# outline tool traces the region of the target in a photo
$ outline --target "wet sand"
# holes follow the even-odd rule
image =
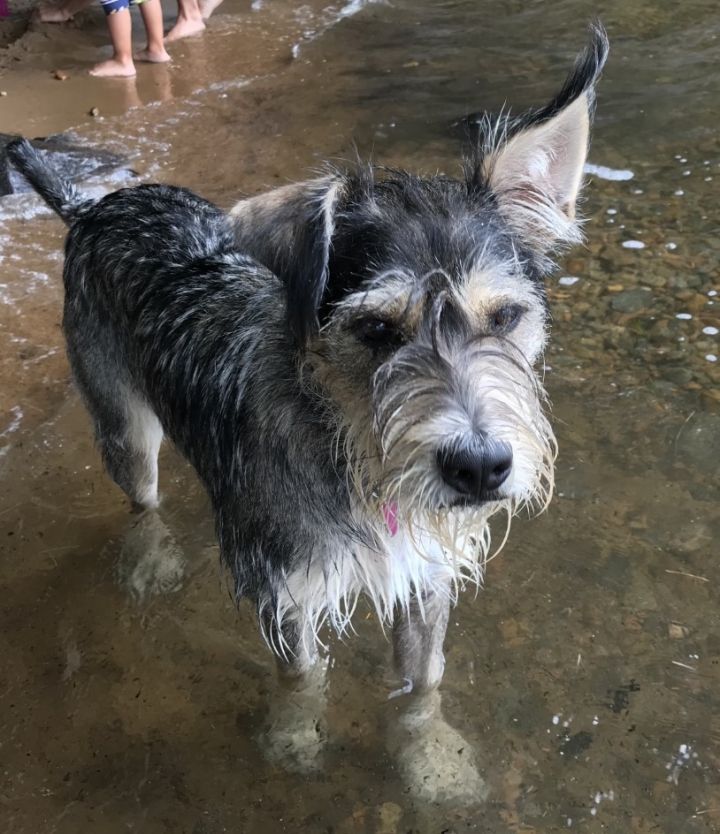
[[[60,334],[62,225],[29,196],[0,203],[0,600],[0,830],[11,832],[341,832],[588,832],[696,834],[720,830],[718,539],[720,532],[720,365],[706,357],[720,355],[717,211],[714,184],[720,169],[716,132],[717,28],[708,3],[692,3],[680,12],[619,3],[605,10],[616,47],[601,90],[592,163],[634,173],[630,181],[592,177],[587,190],[588,244],[570,254],[549,284],[555,326],[546,372],[560,448],[557,497],[542,519],[515,521],[508,546],[490,565],[485,590],[464,595],[451,619],[442,699],[413,708],[390,693],[389,648],[369,610],[357,612],[358,635],[344,642],[332,639],[328,690],[294,707],[298,727],[279,756],[263,733],[284,697],[248,606],[235,610],[220,570],[207,503],[192,473],[170,448],[161,453],[162,525],[139,519],[102,471],[86,417],[70,382]],[[472,4],[373,5],[341,19],[339,8],[276,2],[256,9],[227,0],[205,36],[175,46],[176,66],[140,68],[137,82],[98,81],[83,74],[107,44],[102,17],[29,35],[18,43],[18,70],[3,74],[5,129],[38,134],[74,127],[78,140],[127,153],[138,175],[187,185],[229,207],[239,196],[303,176],[326,159],[352,156],[352,140],[383,162],[426,171],[456,171],[459,154],[452,119],[512,95],[519,106],[540,101],[560,78],[582,35],[583,3],[478,14]],[[306,743],[311,722],[316,722],[317,746]],[[60,66],[71,77],[60,83],[50,73]],[[305,732],[305,759],[292,744]],[[537,50],[537,31],[550,46]]]

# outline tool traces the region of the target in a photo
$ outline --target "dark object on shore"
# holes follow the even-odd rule
[[[127,165],[127,158],[106,150],[93,148],[81,145],[60,134],[44,138],[32,139],[32,144],[55,169],[61,172],[63,177],[74,183],[82,182],[93,176],[101,176],[124,169],[128,177],[136,175]],[[23,178],[8,165],[5,147],[18,135],[0,133],[0,197],[16,193],[30,193],[32,190]]]

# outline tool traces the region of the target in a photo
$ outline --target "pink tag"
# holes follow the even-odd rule
[[[382,511],[386,524],[391,536],[394,537],[398,531],[398,519],[397,521],[398,506],[396,502],[390,502],[382,504]]]

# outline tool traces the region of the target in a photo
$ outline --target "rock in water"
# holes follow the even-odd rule
[[[81,182],[92,176],[103,176],[119,170],[125,170],[130,177],[135,173],[127,167],[127,158],[103,149],[95,149],[77,144],[64,135],[60,134],[44,138],[33,139],[32,143],[60,174],[74,182]],[[17,135],[0,133],[0,196],[16,193],[24,193],[33,191],[21,175],[8,164],[5,148]]]
[[[683,465],[697,469],[704,473],[711,474],[720,471],[720,415],[709,412],[699,412],[693,414],[680,430],[675,440],[675,457]]]

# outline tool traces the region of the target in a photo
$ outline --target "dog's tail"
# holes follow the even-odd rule
[[[6,149],[7,157],[28,182],[49,206],[69,225],[87,208],[94,202],[83,197],[71,182],[60,177],[55,170],[43,160],[40,154],[27,139],[20,138],[8,144]]]

